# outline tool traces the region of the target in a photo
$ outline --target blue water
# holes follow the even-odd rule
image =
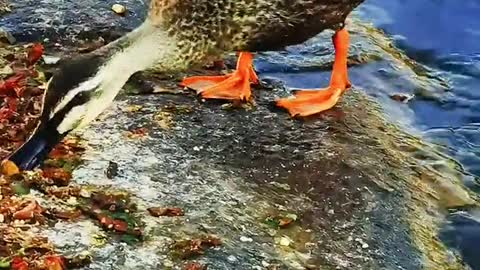
[[[369,0],[363,8],[367,16],[377,27],[382,29],[391,36],[401,36],[395,44],[399,48],[403,50],[410,58],[416,61],[439,71],[442,77],[449,81],[449,92],[442,96],[438,100],[418,99],[410,104],[411,109],[415,112],[415,124],[433,141],[448,146],[448,152],[461,162],[467,170],[476,175],[480,175],[480,44],[480,1],[476,0],[403,0],[391,1]]]

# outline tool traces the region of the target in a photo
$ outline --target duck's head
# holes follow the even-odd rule
[[[39,125],[30,139],[9,158],[20,168],[26,170],[36,167],[48,154],[52,148],[72,130],[83,127],[91,122],[111,104],[115,97],[133,73],[152,67],[157,64],[170,59],[175,50],[175,44],[168,39],[166,33],[146,21],[143,25],[120,39],[90,53],[72,58],[63,60],[57,71],[48,82]]]
[[[47,83],[39,124],[27,142],[14,152],[8,159],[13,162],[22,170],[30,170],[36,167],[47,157],[49,152],[72,130],[81,122],[82,117],[78,108],[81,108],[91,101],[91,95],[98,89],[99,85],[98,78],[95,79],[96,75],[105,63],[105,57],[99,54],[92,53],[68,59],[64,59],[57,70]]]

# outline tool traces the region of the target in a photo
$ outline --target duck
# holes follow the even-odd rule
[[[124,85],[133,74],[148,69],[164,72],[176,72],[205,64],[222,57],[227,53],[238,52],[237,68],[230,74],[219,76],[197,76],[184,78],[179,85],[195,90],[202,98],[247,101],[251,98],[251,85],[260,83],[253,64],[255,52],[281,50],[287,46],[301,43],[328,29],[334,30],[333,40],[335,55],[330,85],[323,89],[305,89],[296,91],[292,96],[276,100],[276,105],[287,110],[291,116],[307,116],[327,110],[335,106],[341,96],[351,85],[347,73],[347,62],[349,43],[349,34],[345,27],[346,17],[365,0],[152,0],[145,20],[140,26],[118,39],[92,52],[66,60],[47,83],[42,108],[37,127],[27,141],[6,159],[23,170],[31,170],[39,166],[52,150],[66,135],[75,130],[84,128],[108,108]]]

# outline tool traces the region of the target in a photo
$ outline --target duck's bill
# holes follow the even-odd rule
[[[49,153],[55,146],[63,137],[55,129],[51,130],[47,128],[40,128],[35,131],[33,136],[9,157],[8,158],[9,161],[13,162],[16,166],[22,170],[30,170],[34,169],[40,165],[47,157]]]

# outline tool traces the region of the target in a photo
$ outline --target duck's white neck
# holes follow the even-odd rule
[[[167,67],[176,59],[177,47],[175,39],[171,37],[162,29],[154,25],[147,19],[141,26],[119,39],[94,52],[106,56],[105,60],[95,75],[90,78],[68,93],[62,100],[62,101],[52,113],[52,117],[56,112],[62,108],[77,95],[82,92],[90,92],[92,97],[89,102],[73,108],[58,127],[60,133],[73,129],[82,128],[92,121],[109,106],[130,77],[136,72],[151,68],[157,65]]]
[[[157,64],[167,64],[174,55],[176,50],[176,41],[171,37],[167,35],[166,31],[154,25],[147,19],[142,25],[118,40],[113,42],[102,48],[109,57],[105,64],[101,69],[99,73],[106,81],[110,75],[118,79],[120,76],[127,80],[135,72],[147,69]]]

